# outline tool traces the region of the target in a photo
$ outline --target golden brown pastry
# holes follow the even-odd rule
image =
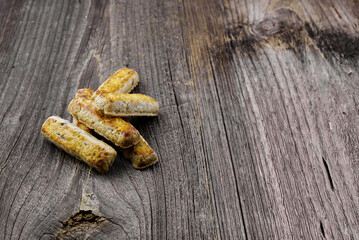
[[[121,118],[115,118],[106,116],[95,108],[92,104],[92,100],[91,100],[84,94],[78,94],[78,97],[76,97],[71,101],[69,105],[68,110],[71,115],[89,128],[92,129],[100,135],[113,142],[114,144],[123,148],[127,148],[132,146],[136,144],[140,139],[140,135],[138,131],[127,121]],[[89,90],[80,89],[79,92],[88,92]]]
[[[76,93],[75,98],[81,98],[79,97],[87,98],[91,98],[94,93],[94,90],[89,88],[84,88],[86,89],[78,89]]]
[[[144,139],[143,139],[141,135],[141,140],[134,146],[130,148],[124,149],[120,149],[123,154],[125,158],[129,159],[132,163],[133,167],[137,169],[143,169],[148,167],[154,164],[158,161],[158,159],[157,155]]]
[[[43,125],[41,129],[42,134],[50,141],[60,148],[68,153],[73,156],[84,162],[91,167],[102,173],[105,173],[113,163],[115,158],[117,154],[115,150],[110,146],[102,141],[98,140],[87,132],[76,126],[72,124],[68,121],[56,116],[52,116],[47,119]]]
[[[105,115],[122,117],[131,116],[157,116],[159,109],[159,105],[157,101],[150,97],[142,94],[121,94],[109,93],[105,93],[100,95],[94,100],[93,105],[99,110],[103,111]]]
[[[127,68],[122,68],[115,73],[110,77],[97,89],[95,93],[92,97],[92,99],[95,99],[100,95],[104,93],[128,93],[130,92],[138,85],[139,81],[139,77],[138,73],[131,69]]]
[[[91,134],[91,130],[79,121],[74,117],[73,118],[73,119],[72,123],[76,126],[87,132]]]
[[[94,91],[93,89],[79,89],[76,94],[75,97],[75,98],[84,97],[89,98],[93,95]],[[88,132],[89,133],[91,133],[91,130],[79,121],[74,117],[73,118],[73,124]]]

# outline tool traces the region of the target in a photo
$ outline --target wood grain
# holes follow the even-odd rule
[[[359,239],[359,73],[359,3],[355,0],[300,0],[296,1],[276,0],[210,0],[88,1],[0,0],[0,239],[268,239]],[[125,65],[140,73],[141,83],[134,91],[151,96],[160,102],[160,115],[154,118],[129,118],[158,154],[159,163],[143,172],[133,169],[130,162],[119,156],[107,174],[100,175],[46,141],[40,134],[41,124],[51,115],[72,119],[66,109],[78,88],[96,88],[114,72]]]

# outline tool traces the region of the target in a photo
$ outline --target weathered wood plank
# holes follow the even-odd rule
[[[242,0],[110,1],[0,1],[0,157],[0,239],[51,239],[55,238],[126,239],[214,239],[359,239],[359,164],[359,98],[359,32],[359,7],[356,1],[316,0],[286,1],[282,0],[260,1]],[[40,126],[49,115],[57,115],[70,119],[66,108],[78,88],[88,87],[95,88],[117,69],[125,65],[140,73],[141,83],[135,90],[158,99],[161,105],[159,117],[130,119],[159,155],[159,163],[147,170],[137,171],[120,155],[107,175],[100,175],[45,141],[40,134]]]

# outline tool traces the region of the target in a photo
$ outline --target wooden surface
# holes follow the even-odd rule
[[[0,0],[0,239],[283,239],[359,239],[359,4],[357,0],[218,0],[190,0],[76,1]],[[120,156],[106,175],[99,174],[46,141],[40,134],[40,127],[47,117],[55,115],[71,120],[67,107],[78,88],[96,88],[117,69],[126,66],[139,72],[141,81],[135,92],[147,94],[160,101],[160,117],[130,119],[158,154],[160,163],[146,170],[139,171],[132,168],[130,163]]]

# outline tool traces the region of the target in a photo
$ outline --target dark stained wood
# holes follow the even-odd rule
[[[355,0],[301,0],[297,1],[275,0],[210,0],[88,1],[1,1],[0,7],[0,239],[283,239],[359,239],[359,3]],[[47,117],[54,115],[72,119],[66,109],[78,88],[96,88],[117,69],[126,66],[139,71],[141,83],[134,91],[152,96],[160,101],[160,116],[152,118],[134,118],[130,119],[158,154],[160,163],[142,172],[134,169],[121,155],[107,174],[101,175],[49,143],[40,135],[40,127]]]

